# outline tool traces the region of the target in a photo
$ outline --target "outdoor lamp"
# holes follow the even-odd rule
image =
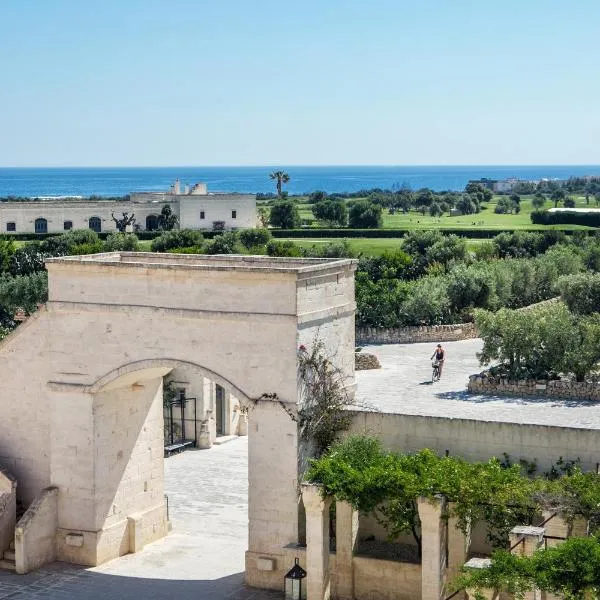
[[[284,577],[285,589],[285,600],[306,600],[306,587],[304,580],[307,574],[305,570],[299,565],[299,560],[296,556],[294,565]]]

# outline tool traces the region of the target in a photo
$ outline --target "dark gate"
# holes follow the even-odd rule
[[[189,447],[196,447],[196,443],[198,431],[197,408],[197,398],[186,398],[184,389],[180,389],[173,397],[165,398],[164,405],[165,439],[164,453],[166,457],[175,452],[179,452]],[[186,438],[186,407],[190,413],[193,403],[193,421],[194,435],[193,439]],[[174,408],[179,408],[179,415],[174,416]]]

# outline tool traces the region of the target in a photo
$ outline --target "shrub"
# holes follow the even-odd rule
[[[69,254],[74,256],[79,255],[86,255],[100,253],[104,251],[104,247],[103,242],[99,240],[94,243],[84,243],[71,246],[69,250]]]
[[[381,206],[365,200],[359,200],[351,206],[349,214],[349,223],[351,228],[377,228],[381,227],[383,223],[382,210]]]
[[[267,244],[271,238],[270,232],[266,229],[247,229],[239,232],[239,240],[245,248],[250,249]]]
[[[382,255],[365,257],[360,260],[358,268],[358,272],[365,272],[371,281],[378,281],[384,278],[398,279],[401,278],[408,279],[412,269],[413,261],[412,257],[402,250],[398,249],[397,250],[387,251]]]
[[[356,273],[356,289],[355,293],[357,305],[356,320],[358,325],[390,328],[404,325],[406,321],[402,307],[409,294],[409,284],[394,278],[384,278],[373,282],[365,271]]]
[[[313,214],[316,218],[327,226],[332,226],[345,227],[348,222],[348,211],[344,200],[324,200],[313,205],[312,210]]]
[[[346,239],[339,242],[329,242],[325,244],[314,245],[310,248],[305,248],[301,249],[302,255],[307,257],[326,258],[351,258],[355,256],[355,252],[351,248],[349,243]]]
[[[152,252],[165,252],[171,249],[177,248],[197,246],[201,246],[204,238],[200,232],[187,229],[167,231],[163,233],[152,241],[151,248]]]
[[[300,246],[299,246],[290,240],[272,240],[267,243],[266,249],[269,256],[278,257],[300,257],[302,254]]]
[[[442,277],[424,277],[409,284],[408,295],[401,308],[407,325],[434,325],[448,322],[451,311],[446,279]]]
[[[600,274],[596,273],[579,273],[579,274],[564,276],[560,277],[557,284],[560,291],[561,297],[568,307],[571,312],[578,314],[587,315],[595,313],[600,310]]]
[[[13,276],[28,275],[45,269],[44,260],[47,256],[43,251],[40,243],[34,242],[16,250],[10,259],[10,272]]]
[[[211,240],[206,243],[204,254],[233,254],[240,251],[239,240],[238,236],[236,232],[228,232],[216,236]]]
[[[600,227],[600,213],[591,213],[572,211],[564,211],[553,212],[545,211],[532,211],[530,218],[533,224],[549,225],[560,224],[570,224],[583,225],[591,227]]]
[[[297,205],[291,200],[278,201],[271,207],[270,216],[270,222],[274,227],[278,227],[284,229],[292,229],[300,226],[301,220]]]
[[[139,241],[136,235],[128,233],[111,232],[104,242],[104,250],[108,252],[117,251],[138,251]]]
[[[0,272],[3,273],[9,270],[11,263],[12,257],[16,250],[15,244],[11,239],[4,237],[0,237]]]
[[[0,304],[4,310],[12,314],[18,309],[22,307],[29,315],[36,310],[38,304],[46,302],[48,296],[47,273],[44,271],[38,271],[28,275],[11,277],[6,276],[0,277]]]

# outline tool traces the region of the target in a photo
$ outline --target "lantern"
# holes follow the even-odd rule
[[[306,577],[307,573],[299,564],[299,559],[295,557],[295,564],[284,577],[285,589],[285,600],[306,600],[306,585],[304,581]]]

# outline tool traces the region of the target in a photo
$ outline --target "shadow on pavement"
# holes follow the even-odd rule
[[[441,392],[434,395],[438,398],[448,400],[462,401],[472,403],[483,404],[491,402],[501,402],[506,404],[523,405],[538,405],[546,407],[562,407],[571,408],[600,406],[600,402],[596,401],[567,398],[563,399],[559,398],[529,397],[516,397],[500,395],[488,395],[472,394],[464,389],[460,391]]]
[[[187,600],[192,598],[196,600],[281,600],[282,592],[255,589],[244,586],[244,574],[240,573],[213,580],[177,580],[141,578],[114,575],[57,563],[37,572],[22,576],[9,573],[0,575],[0,598],[8,597],[12,600],[105,600],[109,599],[128,600]]]

